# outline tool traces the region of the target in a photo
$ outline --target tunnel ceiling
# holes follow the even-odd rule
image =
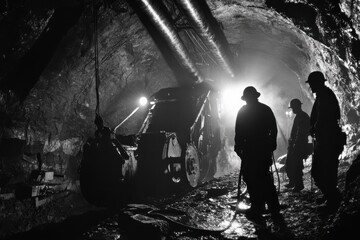
[[[87,137],[91,136],[96,128],[93,123],[96,106],[93,25],[94,16],[92,10],[93,2],[98,10],[98,45],[100,88],[100,112],[107,126],[114,127],[128,115],[137,105],[139,95],[150,95],[161,88],[182,85],[182,79],[189,79],[189,73],[170,66],[182,66],[165,55],[161,47],[155,43],[151,32],[145,26],[138,11],[125,0],[88,1],[84,0],[53,1],[37,0],[0,0],[0,82],[1,90],[0,97],[2,137],[23,139],[32,144],[39,142],[44,145],[44,152],[60,152],[67,155],[75,155]],[[343,111],[343,122],[354,144],[358,138],[357,132],[360,108],[359,79],[360,39],[360,2],[355,0],[327,1],[279,1],[206,0],[208,5],[227,41],[233,77],[218,64],[214,65],[206,50],[201,53],[192,50],[189,44],[185,44],[195,65],[203,79],[219,87],[220,83],[235,83],[244,80],[249,71],[260,71],[270,84],[284,84],[284,77],[278,72],[285,71],[291,75],[292,84],[300,89],[305,101],[311,103],[312,97],[303,83],[311,70],[322,70],[329,80],[330,85],[340,99]],[[118,131],[122,134],[134,134],[143,120],[144,112],[140,111]],[[178,15],[171,1],[163,0],[172,19]],[[182,39],[187,32],[178,25],[176,31]],[[289,91],[281,98],[286,101],[297,93]]]

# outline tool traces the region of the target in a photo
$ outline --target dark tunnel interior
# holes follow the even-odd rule
[[[360,2],[355,0],[318,1],[274,0],[240,1],[236,0],[0,0],[0,238],[9,239],[36,237],[47,239],[141,239],[137,228],[155,239],[230,239],[336,239],[359,232],[355,226],[359,221],[359,174],[360,66]],[[301,101],[302,110],[310,116],[318,96],[306,81],[312,71],[321,71],[326,78],[325,84],[335,95],[340,108],[340,130],[346,134],[346,144],[338,158],[337,183],[343,197],[339,210],[329,217],[318,216],[314,211],[315,200],[321,192],[311,175],[314,154],[309,154],[303,161],[304,190],[293,195],[285,186],[288,181],[284,162],[289,152],[289,140],[296,115],[288,106],[294,97]],[[238,111],[248,102],[241,99],[247,86],[253,86],[260,93],[258,100],[271,108],[276,120],[276,149],[272,151],[271,174],[288,228],[279,230],[273,223],[269,232],[264,233],[244,218],[235,214],[236,193],[240,192],[242,160],[234,150],[235,127]],[[309,144],[315,146],[315,138],[309,137]],[[148,101],[139,103],[140,96]],[[218,231],[227,224],[229,229]]]

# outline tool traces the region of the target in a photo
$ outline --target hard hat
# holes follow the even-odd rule
[[[318,83],[322,83],[326,81],[326,80],[322,72],[318,71],[314,71],[310,73],[306,82],[306,83],[310,83],[309,84],[317,82]]]
[[[245,101],[245,100],[253,98],[258,98],[260,95],[259,91],[258,93],[257,90],[252,86],[248,86],[250,87],[246,87],[243,92],[243,96],[240,98]]]
[[[293,109],[299,107],[301,107],[301,103],[302,104],[300,100],[296,98],[291,100],[288,108],[292,108]]]

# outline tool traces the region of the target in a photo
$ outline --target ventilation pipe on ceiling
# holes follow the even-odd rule
[[[165,15],[154,2],[158,0],[136,0],[137,3],[142,9],[152,23],[159,31],[163,36],[163,37],[175,54],[178,59],[187,70],[192,73],[196,79],[195,83],[199,83],[203,81],[203,78],[190,57],[185,47],[181,41],[176,31],[173,26]],[[131,0],[129,1],[135,1]]]
[[[208,47],[215,57],[217,61],[228,74],[232,77],[234,77],[234,73],[231,64],[231,53],[226,39],[222,32],[216,19],[212,15],[211,11],[207,4],[204,0],[176,0],[176,3],[182,8],[189,19],[190,19],[197,29]]]

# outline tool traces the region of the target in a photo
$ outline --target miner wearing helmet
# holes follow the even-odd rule
[[[288,143],[288,148],[286,161],[285,168],[287,175],[289,179],[289,183],[285,186],[288,188],[292,188],[292,191],[296,192],[300,192],[304,187],[302,176],[303,176],[303,161],[308,155],[308,138],[310,131],[310,118],[308,114],[302,110],[302,104],[299,99],[295,98],[290,101],[289,107],[296,115],[293,121],[293,125],[291,130],[290,137]]]
[[[254,87],[250,86],[244,89],[242,99],[247,103],[238,112],[236,120],[235,131],[235,151],[241,159],[241,168],[239,181],[242,175],[247,187],[248,192],[250,196],[251,207],[246,213],[247,218],[255,222],[265,224],[262,214],[265,208],[266,203],[274,221],[282,219],[279,202],[276,190],[270,170],[272,163],[272,153],[276,148],[277,130],[276,119],[270,107],[258,101],[260,94]]]
[[[320,189],[323,195],[323,199],[327,203],[320,208],[328,213],[335,212],[339,207],[341,200],[341,195],[337,186],[337,176],[339,160],[339,156],[341,153],[346,142],[346,136],[341,130],[339,125],[340,117],[340,108],[337,98],[332,90],[324,84],[326,80],[322,72],[318,71],[315,71],[310,73],[306,82],[311,88],[312,92],[316,94],[316,98],[310,116],[310,132],[314,139],[314,152],[313,156],[311,174],[317,187]]]

